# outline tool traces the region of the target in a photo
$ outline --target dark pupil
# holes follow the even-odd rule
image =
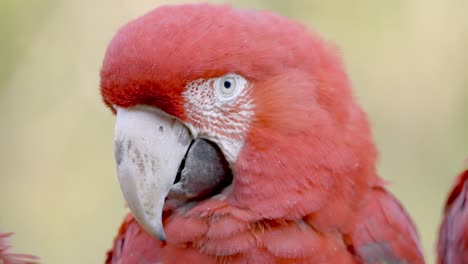
[[[229,89],[231,86],[232,85],[230,81],[224,81],[224,87],[227,89]]]

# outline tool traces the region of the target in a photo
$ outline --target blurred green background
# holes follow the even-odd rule
[[[100,101],[98,73],[106,46],[120,25],[159,5],[163,1],[103,0],[0,0],[0,229],[17,232],[13,239],[16,251],[27,252],[40,256],[44,263],[101,263],[126,211],[113,165],[113,115]],[[327,1],[259,1],[230,1],[237,6],[272,10],[307,24],[340,47],[345,63],[359,99],[369,116],[380,153],[379,170],[381,175],[392,183],[391,189],[406,207],[418,226],[428,263],[434,261],[434,244],[442,207],[453,178],[462,169],[463,159],[468,156],[468,51],[468,21],[466,17],[468,1],[459,0]]]

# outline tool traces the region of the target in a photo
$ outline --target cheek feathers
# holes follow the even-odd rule
[[[313,75],[300,71],[292,71],[272,78],[268,81],[255,83],[255,88],[252,94],[255,106],[255,115],[250,127],[249,137],[256,137],[255,144],[267,147],[271,145],[271,141],[284,139],[301,138],[300,145],[305,145],[309,140],[312,145],[322,141],[325,148],[335,149],[339,147],[346,148],[350,151],[358,153],[362,151],[368,153],[369,157],[361,157],[360,160],[374,160],[376,154],[367,120],[364,113],[354,101],[347,83],[340,86],[332,86],[328,83],[319,81]],[[265,137],[257,137],[257,135],[265,135]]]
[[[266,81],[256,83],[252,95],[254,99],[255,109],[255,117],[251,127],[258,129],[265,129],[274,132],[285,132],[285,133],[297,131],[307,130],[311,119],[311,114],[317,106],[317,103],[313,93],[315,84],[310,75],[300,71],[294,71],[273,77]]]

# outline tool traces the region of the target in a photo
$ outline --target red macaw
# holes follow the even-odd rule
[[[468,168],[455,179],[454,185],[448,197],[445,207],[442,223],[440,227],[437,249],[438,257],[437,263],[442,264],[461,264],[468,263],[468,208],[466,208],[468,201]]]
[[[160,7],[122,27],[111,42],[106,52],[101,73],[101,91],[104,101],[116,115],[115,138],[115,158],[120,184],[132,215],[127,215],[105,263],[424,263],[415,227],[400,203],[387,191],[383,180],[378,177],[375,166],[377,154],[366,116],[354,99],[349,81],[335,49],[303,26],[290,20],[270,13],[214,5],[197,4]]]
[[[0,232],[0,264],[37,264],[39,259],[39,258],[36,257],[28,254],[23,254],[13,253],[9,251],[10,247],[11,247],[8,240],[12,233],[4,233]]]

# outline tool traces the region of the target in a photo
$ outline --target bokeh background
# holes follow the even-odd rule
[[[100,101],[98,73],[106,46],[118,27],[164,2],[151,0],[0,0],[0,229],[17,232],[13,239],[15,250],[39,255],[44,263],[102,263],[107,250],[126,211],[118,183],[113,162],[113,115]],[[380,153],[379,170],[381,175],[392,183],[391,189],[406,207],[418,226],[428,263],[434,261],[434,244],[442,207],[452,180],[463,167],[463,161],[468,155],[468,20],[466,16],[468,1],[459,0],[327,1],[318,0],[274,1],[230,1],[236,6],[271,10],[305,23],[339,46],[360,102],[368,113]]]

